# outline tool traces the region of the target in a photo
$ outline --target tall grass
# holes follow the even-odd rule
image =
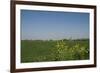
[[[64,39],[62,40],[21,40],[21,62],[36,62],[51,61],[61,61],[76,60],[84,60],[89,59],[89,41],[88,39],[72,40],[68,40]]]

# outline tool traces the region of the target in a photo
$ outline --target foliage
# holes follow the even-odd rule
[[[60,61],[75,60],[84,60],[89,59],[89,40],[87,39],[83,40],[85,39],[77,40],[68,40],[64,39],[62,40],[44,40],[46,41],[40,40],[22,40],[21,43],[21,62],[35,62],[50,61]]]

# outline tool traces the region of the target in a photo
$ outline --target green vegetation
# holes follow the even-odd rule
[[[84,60],[89,59],[89,39],[84,39],[70,40],[65,39],[61,40],[21,40],[21,62],[25,63],[28,62],[37,62],[52,61],[61,61],[76,60]]]

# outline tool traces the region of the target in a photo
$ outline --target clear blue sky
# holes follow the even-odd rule
[[[21,39],[23,40],[28,39],[26,40],[30,39],[29,40],[31,39],[36,40],[40,40],[55,39],[67,39],[71,38],[74,39],[89,38],[89,13],[85,13],[71,12],[62,12],[48,11],[44,11],[28,10],[21,10]]]

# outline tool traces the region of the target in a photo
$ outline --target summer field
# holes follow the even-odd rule
[[[89,59],[89,39],[72,40],[70,40],[64,39],[62,40],[21,40],[21,62],[25,63],[28,62],[37,62],[52,61],[61,61],[76,60],[84,60]]]

